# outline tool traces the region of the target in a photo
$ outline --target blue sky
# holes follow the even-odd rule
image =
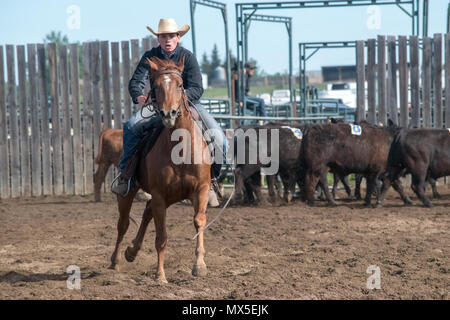
[[[86,0],[15,0],[13,1],[2,1],[0,13],[0,44],[22,44],[42,42],[46,34],[53,30],[60,31],[68,36],[71,42],[94,40],[102,40],[117,41],[141,38],[149,34],[146,28],[147,24],[156,30],[160,17],[174,17],[179,26],[190,23],[189,0],[130,0],[126,1]],[[294,72],[298,71],[298,43],[310,41],[328,41],[365,40],[380,35],[409,35],[411,31],[410,19],[397,6],[379,6],[375,13],[366,7],[326,9],[306,9],[260,10],[258,14],[293,17],[293,40]],[[249,55],[258,61],[260,67],[269,73],[282,72],[288,69],[288,39],[286,30],[283,24],[258,22],[252,22],[249,34]],[[209,55],[215,42],[223,59],[225,53],[224,29],[220,10],[199,6],[196,10],[196,18],[195,25],[199,60],[205,50]],[[308,70],[319,70],[322,65],[354,64],[354,49],[348,49],[319,51],[308,63]],[[429,15],[429,35],[445,32],[448,0],[430,0]],[[227,4],[230,42],[231,51],[236,55],[236,46],[235,3],[252,1],[237,1],[221,0]],[[67,11],[72,4],[80,8],[80,29],[70,29],[67,23],[73,14]],[[182,39],[183,45],[192,51],[191,30]]]

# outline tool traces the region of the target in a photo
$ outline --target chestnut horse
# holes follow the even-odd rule
[[[194,134],[198,136],[196,150],[201,150],[202,154],[208,147],[202,136],[201,130],[194,122],[190,112],[181,77],[184,67],[184,57],[177,65],[171,59],[161,60],[157,58],[147,59],[154,82],[157,106],[155,110],[162,119],[165,126],[152,149],[138,166],[137,181],[140,187],[153,197],[147,203],[140,226],[132,247],[128,247],[125,252],[125,257],[128,262],[133,262],[141,247],[147,227],[152,218],[154,219],[156,234],[155,246],[157,251],[158,260],[155,278],[160,282],[167,282],[164,270],[164,255],[167,244],[166,217],[166,211],[169,206],[182,200],[189,199],[194,206],[194,225],[198,234],[196,246],[196,256],[192,272],[196,276],[204,276],[208,272],[204,260],[205,250],[203,244],[203,233],[202,229],[206,223],[206,211],[211,181],[211,159],[207,152],[207,161],[194,161]],[[118,235],[115,249],[111,257],[111,269],[119,270],[119,258],[118,253],[121,242],[129,226],[130,209],[138,188],[133,188],[126,197],[117,196],[120,216],[118,222]],[[183,129],[188,132],[187,138],[183,137],[183,143],[190,144],[191,152],[187,151],[183,156],[190,161],[175,165],[171,157],[172,149],[181,142],[170,140],[175,129]]]

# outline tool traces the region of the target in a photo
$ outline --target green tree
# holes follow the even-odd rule
[[[69,40],[67,36],[66,35],[62,35],[62,32],[60,31],[52,31],[46,35],[44,39],[43,38],[44,43],[48,43],[55,42],[58,47],[60,44],[67,45],[69,44]]]
[[[214,70],[219,66],[221,66],[221,62],[218,53],[217,45],[215,43],[211,54],[211,70],[213,74],[214,72]]]
[[[205,51],[202,56],[201,67],[202,72],[208,75],[208,82],[209,82],[211,71],[211,64]]]

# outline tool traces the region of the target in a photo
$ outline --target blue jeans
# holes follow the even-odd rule
[[[144,136],[146,131],[151,128],[157,123],[162,121],[160,117],[155,113],[146,108],[144,108],[141,115],[141,111],[134,113],[130,119],[124,124],[123,133],[123,155],[120,164],[120,171],[124,170],[130,157],[141,140]],[[200,103],[195,106],[204,122],[206,126],[210,131],[215,149],[221,151],[223,150],[224,155],[222,159],[225,159],[225,156],[228,150],[228,144],[224,132],[216,121]],[[216,157],[216,160],[213,165],[216,176],[220,173],[220,169],[223,161],[219,160],[221,157]]]
[[[246,96],[245,98],[247,106],[247,108],[251,105],[254,109],[256,105],[257,116],[258,115],[265,117],[266,116],[265,103],[263,99],[261,98]]]

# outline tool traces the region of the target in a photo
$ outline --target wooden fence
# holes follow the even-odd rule
[[[357,105],[356,120],[365,120],[369,122],[386,124],[388,118],[403,127],[450,128],[450,34],[436,34],[431,38],[427,37],[420,39],[416,36],[398,36],[397,40],[394,36],[382,36],[366,41],[357,41],[356,48],[357,90]],[[442,74],[446,74],[443,82]]]
[[[98,138],[103,124],[105,128],[120,128],[132,113],[132,102],[128,93],[128,81],[142,54],[157,44],[155,39],[134,40],[110,43],[106,41],[58,46],[54,43],[45,44],[12,45],[0,46],[0,198],[27,196],[74,194],[80,195],[93,193],[93,176],[98,145]],[[107,183],[111,182],[112,172],[107,176]]]

